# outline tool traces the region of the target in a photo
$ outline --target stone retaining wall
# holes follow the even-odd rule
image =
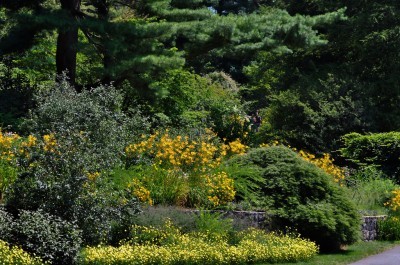
[[[228,218],[233,219],[233,225],[241,227],[252,227],[269,230],[271,226],[271,215],[266,214],[265,212],[243,211],[219,211],[224,217]],[[377,235],[377,224],[378,220],[386,219],[386,216],[382,215],[380,216],[362,216],[362,223],[361,228],[362,239],[365,241],[371,241],[376,239]]]
[[[377,235],[377,224],[378,220],[382,220],[386,218],[386,216],[382,215],[380,216],[363,216],[362,219],[362,225],[361,227],[362,237],[364,241],[371,241],[376,239]]]

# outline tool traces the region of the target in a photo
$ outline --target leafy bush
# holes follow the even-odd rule
[[[44,261],[54,264],[74,264],[81,247],[81,233],[75,224],[66,221],[54,216],[52,216],[41,211],[31,212],[33,211],[21,211],[19,215],[14,219],[4,211],[2,209],[0,213],[1,228],[0,239],[6,241],[12,245],[19,246],[26,251],[39,257]]]
[[[362,168],[368,166],[376,166],[380,170],[390,177],[394,177],[399,183],[400,179],[400,163],[399,159],[400,155],[400,132],[391,132],[387,133],[378,133],[366,135],[362,135],[357,133],[350,133],[343,136],[344,147],[340,149],[342,156]]]
[[[290,149],[282,146],[274,146],[274,147],[254,149],[244,155],[232,158],[229,162],[240,165],[258,167],[266,183],[261,187],[265,202],[276,216],[278,228],[282,229],[288,226],[298,230],[301,235],[314,241],[324,250],[339,248],[343,244],[351,244],[359,238],[359,231],[360,219],[354,206],[346,196],[345,191],[334,182],[332,177],[314,165],[306,161]]]
[[[102,243],[107,243],[115,245],[121,240],[126,238],[126,233],[133,222],[134,217],[140,212],[140,205],[135,197],[124,190],[116,190],[110,185],[102,183],[106,180],[100,180],[96,184],[91,182],[88,188],[89,192],[81,193],[73,207],[74,218],[82,231],[82,236],[83,242],[87,245],[96,245]]]
[[[158,112],[166,114],[175,125],[191,128],[212,128],[222,138],[226,138],[232,141],[238,138],[243,139],[244,135],[248,132],[247,128],[244,124],[244,118],[245,114],[241,105],[237,91],[236,84],[225,74],[215,73],[206,77],[201,76],[184,70],[173,70],[165,74],[160,81],[152,83],[152,89],[158,91],[160,98],[157,106],[159,107]]]
[[[2,263],[2,264],[9,265],[41,265],[43,264],[40,258],[33,257],[28,254],[28,253],[17,247],[13,247],[9,246],[5,241],[0,240],[0,259]]]
[[[1,206],[0,208],[0,240],[7,241],[11,241],[14,223],[12,216],[4,209]]]
[[[77,226],[64,220],[39,211],[39,212],[22,211],[18,218],[14,233],[15,239],[15,244],[22,246],[23,249],[40,257],[45,261],[49,261],[54,264],[72,264],[75,262],[81,246],[81,236]]]
[[[383,220],[379,220],[378,223],[377,231],[378,239],[380,240],[395,241],[400,240],[400,222],[399,218],[394,216],[391,216]]]
[[[131,109],[128,114],[122,112],[123,96],[121,93],[111,86],[101,86],[79,93],[65,80],[63,79],[53,87],[51,87],[36,94],[37,106],[31,118],[25,121],[25,126],[31,131],[41,135],[53,133],[59,138],[72,138],[71,135],[85,139],[80,144],[84,144],[86,150],[77,149],[89,153],[93,161],[104,167],[109,167],[116,163],[118,163],[123,150],[132,136],[137,136],[148,130],[149,124],[146,118],[142,116],[139,110],[135,109]]]
[[[20,148],[13,154],[18,165],[18,177],[7,192],[6,205],[11,212],[17,213],[21,210],[28,210],[33,211],[40,210],[68,221],[75,222],[84,232],[84,238],[86,244],[97,244],[101,241],[118,240],[109,238],[117,235],[112,230],[124,219],[129,219],[131,215],[138,211],[138,206],[132,196],[126,196],[120,192],[115,192],[99,181],[108,177],[107,172],[117,165],[121,165],[124,148],[128,141],[146,130],[148,126],[147,121],[138,111],[131,111],[129,115],[122,112],[122,95],[112,87],[99,87],[91,90],[78,93],[63,79],[55,87],[42,91],[37,96],[38,104],[31,118],[25,122],[25,126],[35,132],[20,144]],[[120,200],[127,202],[119,204]]]

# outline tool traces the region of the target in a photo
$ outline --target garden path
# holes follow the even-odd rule
[[[391,249],[376,255],[371,256],[361,260],[354,263],[348,264],[351,265],[400,265],[400,246],[398,246]]]

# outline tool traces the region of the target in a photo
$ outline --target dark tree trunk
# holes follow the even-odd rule
[[[60,28],[58,32],[56,57],[57,75],[62,74],[65,70],[67,73],[67,77],[69,78],[69,82],[73,85],[75,85],[76,75],[76,60],[78,40],[78,26],[71,22],[71,26],[64,28]],[[76,20],[80,9],[81,0],[61,0],[61,6],[63,10],[67,11],[69,16],[71,20]]]
[[[114,62],[114,61],[108,47],[109,38],[107,34],[102,35],[103,41],[103,50],[102,48],[103,61],[104,75],[102,79],[102,83],[106,84],[110,84],[111,82],[111,73],[110,75],[111,68]],[[105,24],[108,23],[109,19],[109,5],[106,0],[102,0],[104,1],[99,1],[99,2],[96,6],[98,14],[99,19],[101,19]]]

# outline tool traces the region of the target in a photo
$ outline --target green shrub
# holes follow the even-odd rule
[[[10,244],[19,246],[26,251],[47,261],[53,264],[72,264],[75,262],[81,246],[81,234],[76,225],[51,215],[39,211],[35,212],[27,211],[22,211],[14,221],[8,216],[2,226],[10,232],[7,235],[3,234],[4,240],[10,243]],[[3,211],[2,216],[6,216]]]
[[[368,166],[374,166],[381,170],[390,177],[394,177],[399,183],[400,179],[400,132],[390,132],[388,133],[378,133],[366,135],[362,135],[357,133],[350,133],[343,136],[344,147],[340,149],[342,156],[362,168]]]
[[[18,219],[17,225],[15,233],[18,241],[16,243],[28,251],[35,254],[40,257],[55,264],[72,264],[76,259],[81,246],[81,235],[79,230],[77,230],[77,226],[59,218],[40,212],[36,212],[22,211]]]
[[[7,241],[7,242],[11,241],[12,237],[13,228],[14,222],[12,217],[6,210],[1,207],[0,208],[0,240]]]
[[[1,264],[8,265],[41,265],[43,264],[40,258],[33,257],[31,256],[20,248],[16,247],[12,247],[10,246],[5,242],[1,240],[0,241],[0,256]]]
[[[161,77],[160,81],[152,83],[152,89],[158,91],[160,98],[157,105],[159,114],[163,112],[171,121],[175,125],[190,128],[211,128],[222,138],[226,138],[232,141],[238,138],[242,138],[248,130],[244,123],[244,112],[239,99],[237,88],[231,89],[235,87],[235,83],[227,84],[233,81],[225,74],[214,74],[204,77],[198,75],[184,70],[173,70]]]
[[[269,206],[275,216],[278,228],[283,229],[287,226],[296,229],[302,236],[310,239],[320,245],[322,250],[338,249],[340,245],[354,243],[359,237],[359,231],[360,219],[354,206],[346,195],[345,191],[333,181],[332,177],[314,165],[306,161],[293,151],[283,146],[253,149],[246,154],[232,158],[230,163],[246,166],[258,167],[266,183],[261,188],[264,196],[265,204]]]
[[[79,149],[88,153],[96,163],[104,167],[110,167],[119,162],[124,148],[133,137],[140,135],[149,128],[149,123],[138,109],[132,109],[126,113],[122,112],[123,96],[121,93],[111,86],[101,86],[89,90],[85,90],[79,93],[65,80],[62,80],[54,86],[40,91],[36,95],[37,106],[34,110],[31,118],[25,120],[25,125],[30,131],[41,135],[53,133],[59,138],[73,139],[72,135],[76,137],[80,137],[85,139],[79,144],[84,144],[86,150]]]
[[[394,241],[400,240],[400,221],[398,217],[391,216],[383,220],[379,220],[378,223],[377,235],[379,240]]]
[[[74,206],[73,205],[74,219],[82,231],[82,236],[83,242],[87,245],[97,245],[101,243],[106,243],[116,245],[123,239],[127,237],[126,233],[133,222],[134,217],[140,212],[140,206],[135,197],[124,190],[115,190],[110,187],[100,187],[101,184],[97,184],[96,191],[83,193],[78,197]]]
[[[87,244],[97,244],[103,242],[118,240],[114,238],[119,233],[111,231],[120,229],[118,224],[138,211],[138,205],[133,197],[107,187],[106,182],[101,183],[97,180],[108,178],[107,172],[116,166],[122,164],[123,151],[127,141],[144,132],[148,128],[147,119],[142,116],[139,111],[132,111],[128,114],[122,112],[122,95],[112,87],[100,87],[78,93],[64,80],[54,86],[37,94],[37,106],[31,118],[25,121],[25,126],[35,133],[29,137],[36,139],[25,145],[22,151],[17,153],[18,177],[8,191],[5,203],[11,212],[17,213],[21,210],[42,211],[71,222],[75,222],[84,231],[83,238]]]

